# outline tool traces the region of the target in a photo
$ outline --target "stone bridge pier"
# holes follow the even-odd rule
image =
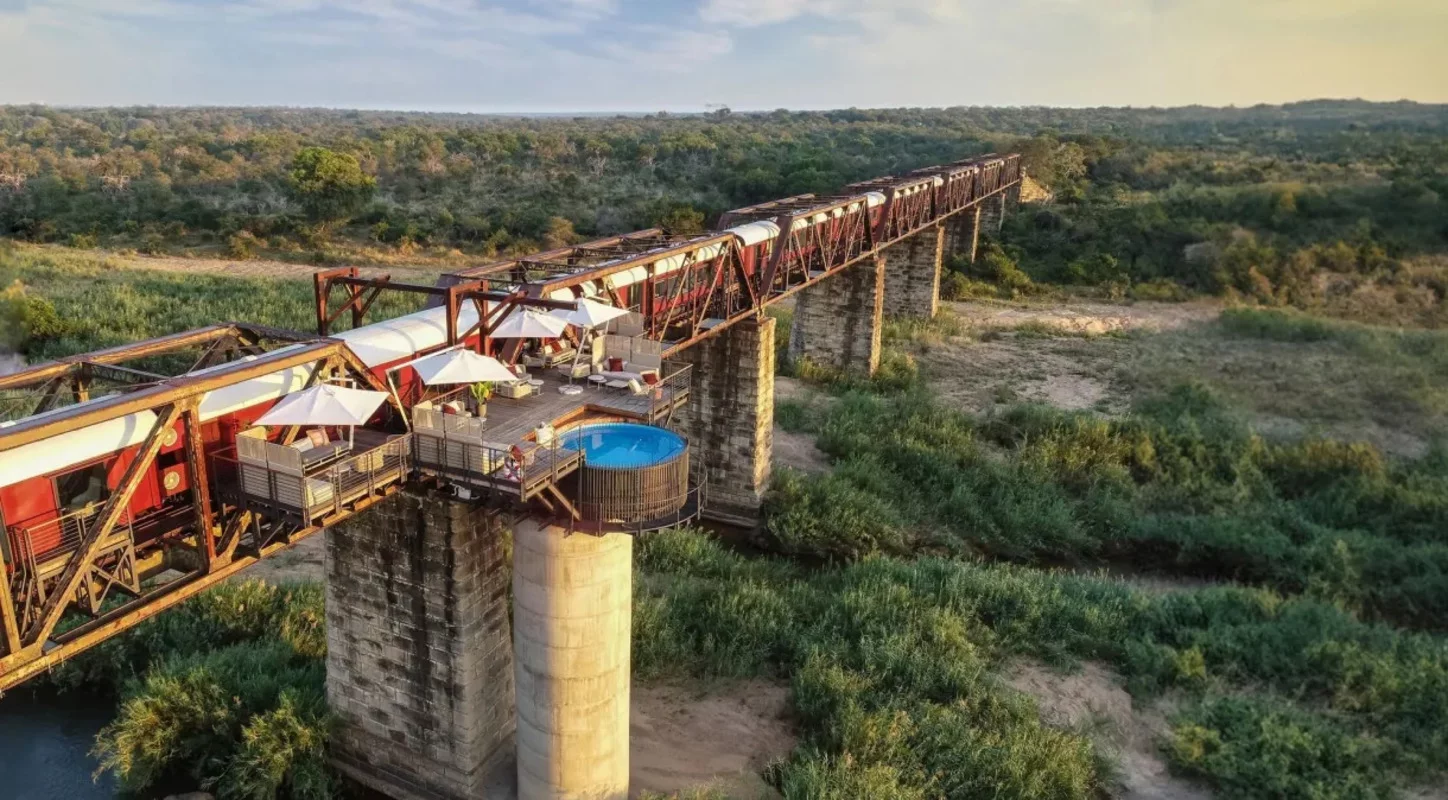
[[[943,246],[944,258],[948,261],[957,258],[964,259],[968,264],[976,261],[982,215],[981,205],[977,204],[958,213],[943,223],[945,231]]]
[[[489,789],[500,771],[505,781],[515,730],[513,657],[508,602],[507,532],[497,514],[440,494],[403,491],[354,518],[326,530],[327,697],[338,723],[331,747],[335,766],[354,782],[394,800],[472,800],[500,796]]]
[[[702,466],[706,482],[705,516],[715,521],[752,528],[758,525],[761,504],[769,482],[773,440],[775,348],[775,319],[767,317],[744,319],[716,335],[698,342],[683,353],[694,369],[692,389],[678,428],[689,440],[695,464]]]

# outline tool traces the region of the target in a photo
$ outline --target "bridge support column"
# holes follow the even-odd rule
[[[880,257],[885,261],[883,312],[892,316],[914,317],[932,319],[938,311],[940,277],[944,237],[944,226],[938,225],[921,231],[883,250]]]
[[[859,375],[872,376],[879,366],[885,279],[885,258],[864,259],[833,276],[799,292],[795,307],[788,352],[792,361],[807,360],[818,365]]]
[[[943,256],[947,263],[953,259],[963,259],[968,263],[974,263],[976,259],[982,214],[981,204],[975,204],[951,217],[944,225],[945,235],[943,246]]]
[[[775,319],[766,317],[740,321],[718,335],[705,339],[685,352],[693,367],[693,384],[680,430],[684,433],[694,451],[690,458],[704,467],[706,482],[704,516],[713,520],[746,527],[757,527],[763,498],[770,476],[774,414]]]
[[[517,692],[517,775],[519,800],[624,800],[628,797],[631,655],[632,537],[618,533],[599,536],[568,532],[558,527],[528,520],[515,527],[513,580],[515,669]]]
[[[993,234],[999,233],[1003,226],[1004,219],[1007,212],[1007,197],[1005,192],[998,192],[982,201],[980,205],[982,209],[982,223],[986,231]]]
[[[506,532],[496,516],[474,506],[439,496],[402,492],[347,522],[326,530],[327,610],[327,696],[340,724],[332,741],[333,762],[345,776],[369,789],[398,800],[474,800],[489,796],[490,775],[507,762],[515,727],[512,655],[508,617]]]

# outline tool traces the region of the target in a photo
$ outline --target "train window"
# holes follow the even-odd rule
[[[107,499],[110,493],[107,483],[108,470],[106,464],[102,462],[57,475],[54,479],[59,507],[62,513],[69,513]]]

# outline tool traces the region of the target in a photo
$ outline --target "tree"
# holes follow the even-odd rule
[[[672,234],[696,234],[702,232],[704,228],[704,213],[688,205],[679,205],[670,207],[658,215],[655,220],[655,225]]]
[[[357,158],[349,154],[339,153],[320,147],[308,147],[300,151],[294,159],[289,175],[289,193],[313,221],[320,223],[325,227],[345,222],[362,209],[370,201],[376,186],[376,180],[363,172]]]

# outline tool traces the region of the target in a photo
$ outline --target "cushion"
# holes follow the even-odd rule
[[[317,445],[308,437],[302,437],[292,442],[289,446],[299,452],[304,453],[312,449]]]
[[[608,371],[617,372],[621,372],[624,368],[624,359],[617,357],[610,357],[608,360]]]
[[[659,377],[657,371],[646,371],[641,374],[644,383],[651,386],[656,385],[659,381]]]
[[[307,432],[307,438],[311,441],[313,445],[318,446],[326,445],[329,441],[329,437],[327,431],[323,428],[318,428]]]

